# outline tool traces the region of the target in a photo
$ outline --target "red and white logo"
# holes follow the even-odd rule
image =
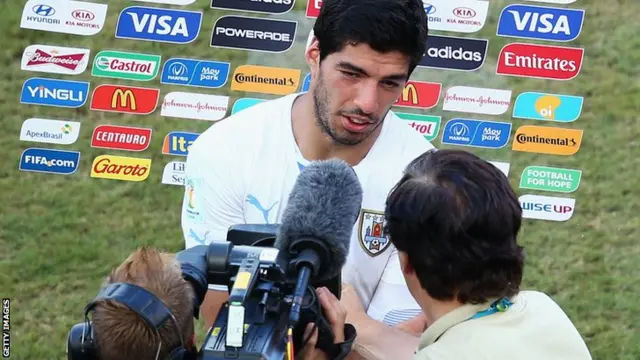
[[[512,90],[508,90],[488,88],[481,88],[465,86],[454,86],[446,90],[443,101],[443,110],[450,111],[495,115],[501,115],[507,111],[511,103]]]
[[[484,26],[488,15],[489,1],[479,0],[423,0],[423,5],[424,9],[427,14],[429,30],[446,31],[466,33],[473,33],[481,30]]]
[[[83,73],[87,68],[90,51],[90,49],[77,48],[54,46],[36,44],[28,46],[24,51],[21,62],[21,70],[40,72],[74,75]]]
[[[435,83],[419,81],[408,81],[403,90],[400,96],[393,105],[400,107],[406,107],[428,109],[433,107],[438,103],[441,91],[442,85],[441,83]]]
[[[226,114],[228,110],[229,97],[225,96],[205,94],[180,92],[169,92],[165,97],[162,103],[161,116],[201,120],[214,121],[221,120]]]
[[[149,147],[152,129],[146,128],[131,127],[111,125],[99,125],[94,130],[92,135],[91,146],[97,148],[101,148],[132,151],[144,151]]]
[[[584,48],[576,48],[556,46],[541,45],[525,43],[512,43],[503,47],[500,52],[496,73],[503,75],[558,80],[569,80],[574,78],[579,74],[582,64],[584,52]]]
[[[311,18],[317,18],[320,12],[320,11],[322,4],[322,0],[308,0],[308,2],[306,12],[306,17]]]

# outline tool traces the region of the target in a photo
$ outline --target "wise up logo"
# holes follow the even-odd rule
[[[444,144],[467,146],[486,148],[503,148],[508,142],[512,125],[511,123],[455,118],[446,123],[443,133],[442,142]]]
[[[83,106],[86,101],[90,83],[88,82],[63,80],[44,78],[29,78],[23,85],[21,93],[21,103],[28,104],[40,105],[57,107],[78,108]]]
[[[570,219],[574,213],[575,209],[575,199],[567,198],[544,196],[526,194],[519,197],[519,201],[521,205],[523,218],[543,220],[554,221],[566,221]]]
[[[164,65],[161,77],[161,83],[166,84],[170,84],[210,88],[219,88],[225,85],[227,81],[230,69],[230,63],[226,62],[210,61],[192,59],[176,58],[171,58]]]
[[[76,151],[68,151],[40,148],[27,148],[22,154],[20,159],[19,170],[24,171],[32,172],[51,173],[67,175],[75,172],[79,165],[80,153]]]
[[[479,69],[484,63],[489,41],[486,39],[479,39],[430,35],[427,44],[428,47],[424,56],[418,65],[420,67],[443,69],[465,71],[473,71]]]
[[[184,44],[192,42],[199,36],[202,19],[202,12],[135,6],[126,8],[120,13],[116,27],[115,38]]]
[[[285,52],[291,48],[294,42],[297,29],[297,21],[280,20],[239,16],[230,16],[221,16],[216,22],[213,29],[210,45],[212,47],[258,51],[277,53]]]
[[[498,23],[497,34],[499,36],[566,42],[576,39],[579,35],[581,31],[584,19],[585,10],[581,9],[573,9],[513,4],[515,5],[509,5],[502,10]]]
[[[558,94],[550,94],[534,92],[523,92],[516,99],[512,116],[515,118],[563,122],[572,122],[578,119],[581,113],[584,97]]]

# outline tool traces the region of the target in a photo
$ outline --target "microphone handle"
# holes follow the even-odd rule
[[[300,267],[295,289],[293,295],[293,299],[289,317],[289,326],[294,327],[300,319],[301,307],[304,295],[308,286],[309,282],[312,272],[311,267],[307,265],[304,265]]]

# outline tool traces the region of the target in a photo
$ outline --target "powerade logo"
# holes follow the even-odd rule
[[[179,58],[172,58],[165,63],[162,72],[161,79],[161,83],[166,84],[172,84],[198,87],[215,88],[219,88],[225,85],[227,81],[230,69],[230,63],[226,62],[208,61]]]
[[[48,173],[63,174],[65,175],[74,173],[77,169],[79,164],[80,153],[76,151],[66,151],[41,148],[27,148],[22,154],[20,159],[19,170],[23,171]]]
[[[90,83],[86,82],[40,78],[29,78],[23,85],[20,102],[24,104],[30,104],[59,107],[77,108],[83,106],[86,101]]]
[[[511,123],[487,121],[455,118],[451,120],[446,124],[443,132],[442,143],[448,144],[487,148],[501,148],[506,145],[510,137],[510,133],[512,125]]]
[[[562,42],[567,42],[575,39],[579,36],[583,24],[585,11],[581,9],[558,8],[526,5],[509,5],[502,10],[498,24],[497,31],[498,36],[546,40]]]
[[[198,37],[200,30],[202,19],[202,12],[188,11],[136,6],[126,8],[120,13],[116,27],[115,38],[142,40],[182,44],[190,43]]]
[[[297,27],[297,21],[280,20],[239,16],[223,16],[217,20],[212,31],[212,35],[210,46],[215,47],[257,51],[279,53],[289,50],[292,46],[296,37]]]
[[[534,92],[525,92],[517,96],[515,103],[513,113],[514,118],[563,122],[572,122],[578,119],[581,113],[583,102],[583,97],[557,94],[549,94]]]
[[[418,66],[422,67],[466,71],[473,71],[479,69],[483,64],[485,60],[489,41],[486,39],[480,39],[453,37],[430,35],[427,44],[428,48]]]
[[[200,134],[196,133],[174,131],[167,134],[164,140],[163,145],[162,151],[164,155],[186,156],[188,155],[188,151],[190,147]]]

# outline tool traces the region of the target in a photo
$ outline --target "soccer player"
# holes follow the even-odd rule
[[[292,94],[258,104],[234,114],[211,126],[190,147],[186,162],[185,193],[182,215],[182,225],[186,247],[225,240],[230,225],[247,223],[279,223],[287,200],[301,168],[311,161],[339,157],[354,167],[364,190],[361,214],[353,230],[349,256],[342,273],[342,281],[353,286],[358,301],[345,300],[363,308],[372,321],[366,332],[359,330],[355,346],[375,347],[379,336],[389,336],[394,326],[405,328],[416,320],[421,331],[423,322],[419,307],[408,291],[401,272],[396,252],[384,230],[384,207],[387,194],[400,178],[406,164],[434,146],[390,111],[425,52],[427,36],[427,19],[421,0],[325,0],[313,29],[313,36],[304,54],[311,73],[309,92]],[[226,288],[211,287],[201,308],[207,327],[211,326],[221,305],[227,298]],[[399,349],[389,349],[386,358],[398,353]]]

